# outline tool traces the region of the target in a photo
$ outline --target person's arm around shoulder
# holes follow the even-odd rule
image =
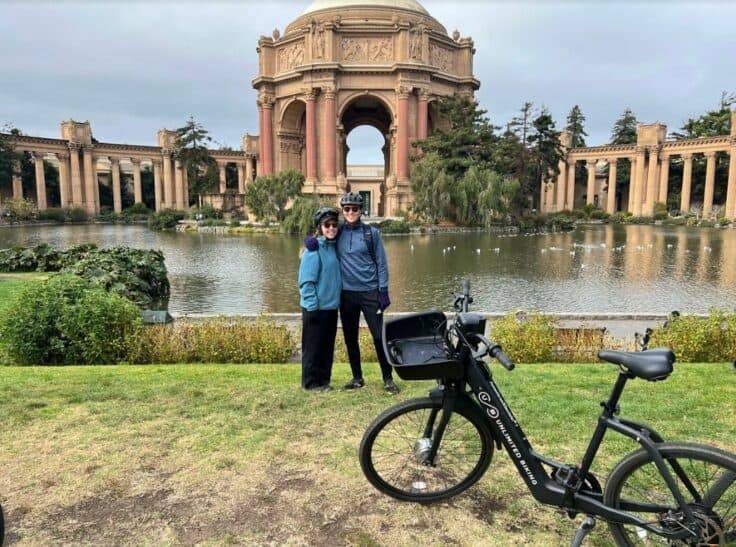
[[[300,266],[298,280],[302,306],[308,311],[314,311],[318,309],[317,284],[319,280],[320,268],[320,259],[318,250],[313,252],[308,251],[303,254]]]
[[[383,242],[380,231],[376,227],[371,227],[376,254],[376,259],[378,272],[379,288],[384,289],[388,289],[389,277],[387,259]]]

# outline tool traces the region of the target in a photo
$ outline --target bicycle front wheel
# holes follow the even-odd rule
[[[360,464],[366,477],[378,490],[399,500],[425,503],[443,500],[458,494],[472,485],[483,475],[491,461],[493,450],[493,441],[490,431],[479,414],[462,406],[454,410],[437,446],[436,455],[430,462],[431,449],[437,440],[437,430],[442,414],[442,403],[428,398],[423,398],[403,402],[387,410],[377,417],[366,431],[360,445],[359,452]]]
[[[608,479],[604,495],[604,503],[633,514],[652,526],[654,531],[631,525],[616,523],[608,523],[617,544],[621,546],[652,545],[736,545],[736,456],[709,446],[685,443],[662,443],[660,447],[660,452],[679,489],[696,518],[697,533],[695,537],[685,529],[685,515],[650,456],[642,449],[630,454],[617,464]]]

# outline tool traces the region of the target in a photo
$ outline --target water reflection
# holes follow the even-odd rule
[[[489,234],[450,234],[384,238],[390,267],[392,311],[408,311],[437,307],[446,309],[463,278],[471,279],[476,300],[474,309],[500,313],[519,308],[538,311],[604,313],[619,312],[664,314],[674,309],[690,312],[705,312],[711,307],[732,309],[736,301],[736,230],[633,226],[584,226],[571,233],[512,237]],[[88,225],[0,228],[0,247],[47,242],[59,248],[90,241],[101,246],[124,245],[141,248],[158,248],[164,252],[172,288],[170,311],[178,313],[245,313],[298,311],[297,275],[301,237],[262,235],[228,236],[152,232],[141,226]]]

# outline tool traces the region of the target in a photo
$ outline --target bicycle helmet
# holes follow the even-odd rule
[[[340,202],[340,206],[351,205],[356,205],[362,208],[363,206],[363,197],[357,192],[348,192],[341,197]]]
[[[322,223],[329,219],[338,220],[338,211],[333,208],[327,207],[321,207],[315,212],[314,217],[315,227],[319,227]]]

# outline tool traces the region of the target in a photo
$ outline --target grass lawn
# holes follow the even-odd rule
[[[431,382],[399,382],[403,393],[393,398],[381,391],[377,364],[366,365],[368,387],[358,392],[303,393],[299,388],[299,365],[214,365],[0,368],[0,499],[6,511],[8,542],[25,545],[92,544],[176,545],[180,544],[397,545],[568,545],[578,524],[534,502],[505,453],[496,453],[488,473],[469,491],[447,502],[429,506],[397,502],[373,489],[361,475],[356,450],[364,429],[380,411],[400,400],[425,395]],[[579,460],[617,371],[613,365],[520,365],[511,374],[497,367],[495,377],[536,450],[569,463]],[[631,382],[622,401],[622,415],[655,427],[668,440],[702,441],[736,452],[736,376],[730,364],[678,364],[672,377],[661,383]],[[611,436],[604,443],[605,453],[595,469],[603,480],[615,458],[634,448],[630,442]],[[612,545],[607,528],[600,522],[587,545]],[[349,367],[337,364],[332,383],[337,386],[349,378]]]
[[[30,280],[48,277],[47,274],[37,273],[0,273],[0,313],[4,313],[10,302]]]

